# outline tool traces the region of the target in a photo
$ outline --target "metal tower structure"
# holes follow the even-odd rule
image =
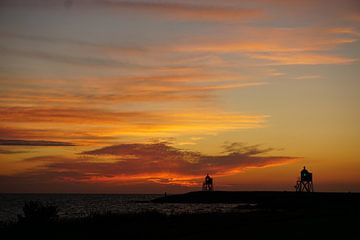
[[[296,192],[313,192],[314,190],[313,184],[313,180],[312,173],[307,170],[304,165],[304,167],[300,174],[300,180],[297,181],[295,186]]]
[[[209,175],[208,173],[203,183],[202,190],[205,191],[213,191],[214,189],[213,180]]]

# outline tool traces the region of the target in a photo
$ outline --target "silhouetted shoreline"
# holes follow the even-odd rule
[[[299,207],[304,206],[310,207],[316,205],[323,206],[332,204],[335,206],[341,205],[348,206],[358,205],[360,201],[360,193],[329,192],[299,192],[255,191],[199,191],[195,192],[188,192],[190,193],[171,195],[162,197],[152,200],[154,203],[232,203],[255,204],[262,206],[281,207],[288,207],[292,205]]]
[[[9,222],[1,225],[0,232],[2,239],[18,239],[25,238],[46,239],[104,239],[108,238],[123,239],[276,239],[299,239],[328,238],[349,239],[356,235],[360,221],[358,217],[360,213],[359,201],[360,193],[304,193],[282,192],[192,192],[187,194],[171,195],[153,200],[154,204],[163,204],[167,202],[181,202],[185,204],[197,202],[224,202],[239,203],[232,211],[225,213],[194,213],[166,214],[155,211],[147,211],[136,213],[93,212],[86,216],[75,218],[59,218],[56,214],[56,207],[44,205],[40,203],[28,203],[24,207],[24,214],[15,222]]]

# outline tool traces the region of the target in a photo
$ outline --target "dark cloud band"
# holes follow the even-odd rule
[[[0,139],[0,145],[13,146],[74,146],[74,144],[67,142],[48,141],[38,140],[8,140]]]

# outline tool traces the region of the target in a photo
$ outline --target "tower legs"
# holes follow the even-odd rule
[[[313,192],[314,190],[312,181],[297,181],[296,186],[295,185],[296,192]]]

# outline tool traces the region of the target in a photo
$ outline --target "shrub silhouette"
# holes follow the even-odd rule
[[[24,215],[18,215],[18,221],[21,223],[51,223],[57,221],[59,217],[58,214],[58,207],[56,206],[48,205],[44,205],[43,203],[36,201],[28,201],[30,202],[25,202],[23,209]]]

